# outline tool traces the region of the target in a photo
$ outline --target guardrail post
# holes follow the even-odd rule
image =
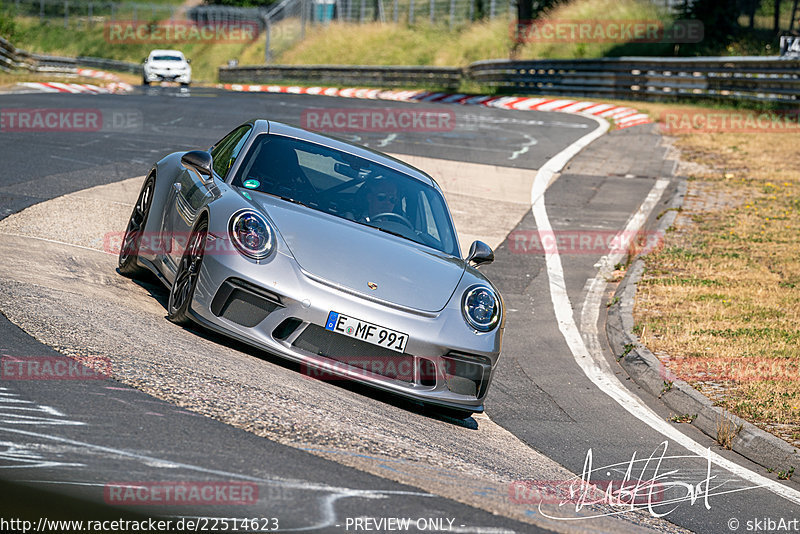
[[[271,59],[270,49],[271,43],[271,24],[269,16],[264,16],[265,32],[265,64],[270,63]]]
[[[88,25],[90,28],[93,27],[93,3],[89,1],[88,8]]]
[[[409,5],[409,9],[408,24],[410,25],[414,23],[414,0],[410,0]]]
[[[68,18],[69,16],[68,11],[69,5],[68,0],[64,0],[64,28],[66,29],[68,26]]]
[[[451,28],[454,24],[455,22],[455,0],[450,0],[450,24]]]
[[[470,22],[474,20],[475,4],[475,0],[469,0],[469,6],[468,19]]]
[[[366,5],[365,7],[365,0],[361,0],[361,2],[359,12],[359,23],[364,23]]]
[[[435,0],[430,0],[430,23],[433,24],[435,20],[434,9],[435,11]]]
[[[399,19],[399,7],[398,0],[393,0],[393,19],[394,23],[398,23]]]
[[[43,20],[44,16],[44,0],[40,0],[40,24]]]
[[[494,19],[496,15],[496,0],[491,0],[490,3],[490,19]]]
[[[300,38],[302,41],[305,37],[306,16],[305,1],[303,0],[299,0],[300,11],[301,25],[301,33]]]

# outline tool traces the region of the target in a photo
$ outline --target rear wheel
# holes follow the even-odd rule
[[[155,178],[152,174],[146,179],[129,220],[120,250],[118,262],[119,272],[125,276],[133,278],[144,274],[148,271],[137,263],[144,229],[150,210],[155,189]]]
[[[168,305],[168,319],[176,324],[187,325],[191,322],[190,309],[192,299],[196,287],[203,258],[206,239],[208,231],[208,222],[204,218],[193,231],[191,235],[177,270],[176,275],[170,290]]]

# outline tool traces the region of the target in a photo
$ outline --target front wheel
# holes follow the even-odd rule
[[[151,174],[146,180],[135,205],[123,238],[118,260],[119,272],[123,275],[133,278],[144,274],[148,271],[138,264],[138,258],[142,241],[143,233],[149,214],[155,190],[155,177]]]
[[[190,307],[197,284],[201,267],[208,230],[208,222],[204,218],[193,231],[191,235],[177,270],[176,275],[170,290],[168,305],[168,319],[176,324],[187,325],[191,322]]]

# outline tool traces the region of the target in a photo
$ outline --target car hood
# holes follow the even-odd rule
[[[445,307],[462,276],[465,268],[463,260],[384,232],[308,208],[267,196],[259,202],[274,223],[301,268],[309,274],[330,284],[397,305],[429,312],[439,311]],[[371,289],[368,284],[375,284],[377,289]]]

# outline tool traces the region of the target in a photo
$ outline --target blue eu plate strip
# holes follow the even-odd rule
[[[334,328],[338,320],[339,315],[337,312],[331,311],[329,314],[326,324],[326,329],[331,331],[335,329]]]

